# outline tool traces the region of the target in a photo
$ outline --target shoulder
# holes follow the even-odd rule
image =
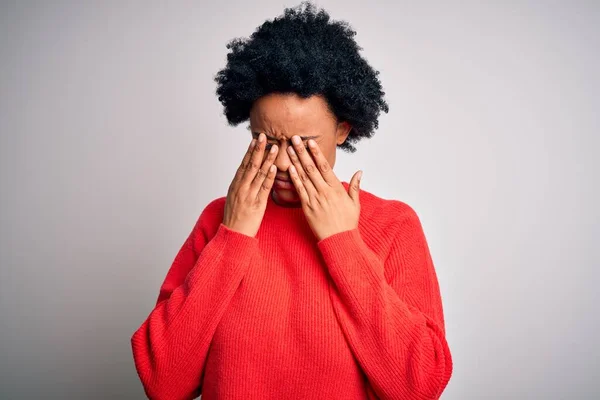
[[[359,229],[365,243],[383,259],[387,258],[389,254],[402,249],[408,251],[416,247],[422,247],[426,242],[421,222],[414,208],[402,200],[394,199],[386,199],[361,189],[360,195],[361,205],[361,213],[359,225]]]
[[[212,239],[215,235],[219,227],[223,220],[226,196],[222,196],[211,201],[204,207],[196,221],[191,234],[194,240],[195,247],[201,247]]]
[[[376,195],[361,188],[360,194],[361,210],[361,222],[370,225],[375,225],[387,228],[396,228],[408,222],[418,222],[419,218],[414,208],[405,202],[397,199],[387,199]]]
[[[222,221],[224,214],[224,210],[226,199],[226,195],[215,199],[211,201],[205,206],[198,219],[199,222],[210,222],[216,220]]]

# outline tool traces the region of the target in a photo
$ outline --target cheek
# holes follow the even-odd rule
[[[332,166],[332,169],[334,165],[336,160],[336,154],[334,151],[331,156],[328,158],[328,162],[331,168]]]
[[[320,146],[320,150],[323,155],[330,165],[332,165],[335,161],[336,150],[335,146],[331,147],[332,146],[322,145],[318,145]]]

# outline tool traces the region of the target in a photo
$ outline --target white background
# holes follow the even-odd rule
[[[600,7],[597,1],[379,2],[329,0],[320,2],[335,19],[349,20],[369,62],[379,71],[391,112],[381,117],[378,133],[351,155],[339,151],[335,172],[347,181],[355,170],[364,169],[362,188],[382,197],[402,200],[412,206],[421,218],[438,273],[446,317],[447,335],[456,367],[443,399],[591,399],[600,397],[599,229],[599,135]],[[225,0],[209,2],[2,2],[0,9],[0,238],[0,399],[62,398],[77,399],[131,399],[144,397],[132,360],[129,337],[152,309],[162,281],[174,257],[207,202],[224,195],[250,137],[244,126],[228,127],[216,97],[213,76],[225,65],[226,43],[234,37],[247,36],[266,19],[277,16],[294,2]]]

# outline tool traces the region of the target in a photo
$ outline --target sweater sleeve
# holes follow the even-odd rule
[[[257,251],[257,239],[229,229],[221,223],[210,241],[202,230],[204,213],[178,252],[161,287],[155,308],[132,336],[131,341],[135,366],[147,396],[152,399],[168,400],[192,399],[201,394],[201,383],[204,372],[204,366],[210,343],[217,326]]]
[[[318,245],[333,281],[330,293],[336,316],[352,351],[365,373],[373,390],[380,399],[438,399],[447,384],[452,372],[452,359],[446,340],[441,298],[436,275],[426,240],[419,219],[409,206],[394,230],[389,232],[393,237],[388,255],[384,261],[366,245],[362,238],[358,228],[339,233],[319,241]]]

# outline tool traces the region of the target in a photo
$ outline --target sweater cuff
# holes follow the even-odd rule
[[[351,259],[356,252],[361,250],[361,245],[364,245],[361,237],[358,228],[352,229],[337,233],[319,241],[317,244],[326,262],[331,261],[335,261],[342,262],[346,260]]]
[[[384,270],[383,265],[376,254],[369,248],[362,238],[358,228],[350,229],[330,236],[317,242],[318,247],[326,264],[332,272],[338,271],[355,275],[362,275],[373,283],[377,283],[384,279]]]
[[[252,237],[231,229],[221,223],[213,239],[216,245],[222,250],[222,254],[224,258],[244,260],[248,259],[258,248],[258,239]]]
[[[231,267],[228,269],[233,273],[243,266],[247,266],[252,258],[258,251],[258,239],[230,229],[222,223],[221,223],[212,239],[206,245],[203,249],[194,267],[187,276],[186,280],[195,283],[202,275],[205,268],[200,267],[200,265],[217,265],[223,263]]]

